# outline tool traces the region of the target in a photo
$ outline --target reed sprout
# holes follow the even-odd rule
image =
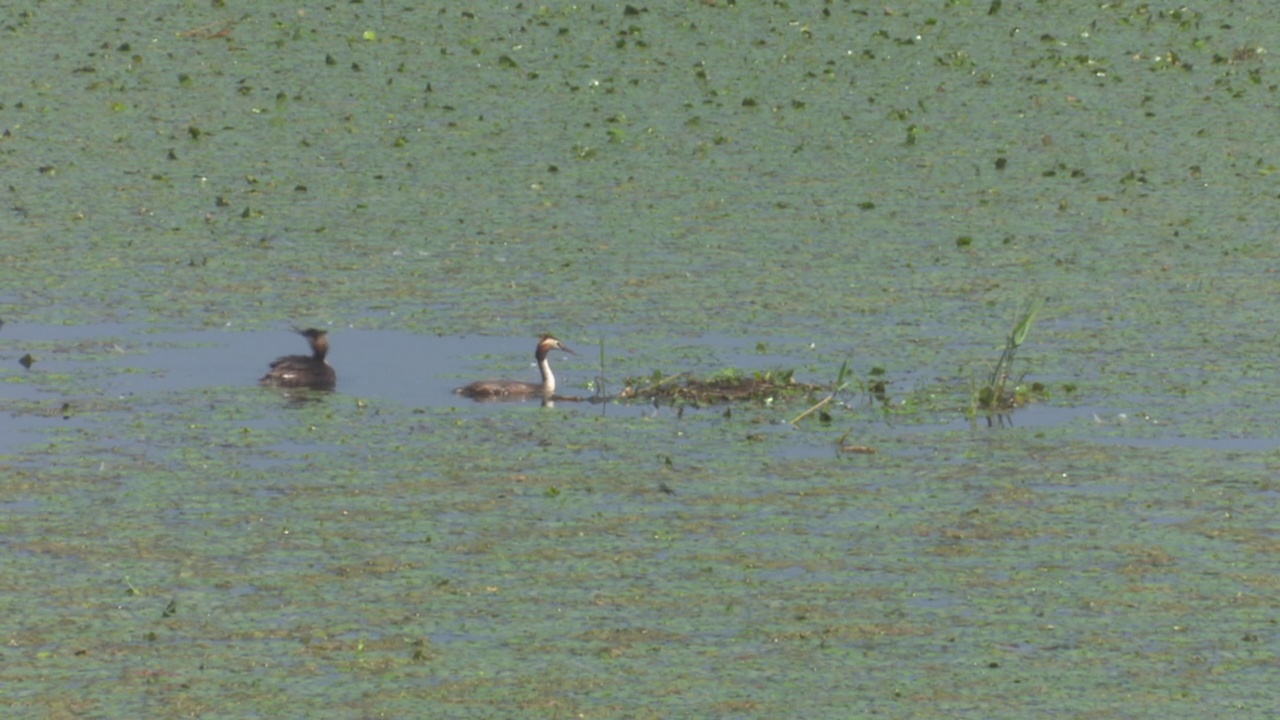
[[[816,411],[820,410],[834,399],[836,395],[847,387],[848,383],[846,379],[849,374],[848,359],[846,358],[839,370],[836,379],[832,385],[829,394],[817,403],[807,409],[791,420],[791,425],[796,425],[803,419]],[[823,420],[830,420],[829,416],[825,416]]]
[[[976,404],[983,409],[992,410],[1008,409],[1018,405],[1017,386],[1021,378],[1013,383],[1013,390],[1009,391],[1009,384],[1013,374],[1012,368],[1018,350],[1024,342],[1035,319],[1045,302],[1045,298],[1036,298],[1014,317],[1016,322],[1006,339],[1005,345],[1001,355],[992,369],[985,385],[979,388],[976,393]]]

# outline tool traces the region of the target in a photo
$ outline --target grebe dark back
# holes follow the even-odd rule
[[[478,400],[524,399],[537,396],[548,400],[555,394],[556,380],[548,361],[548,353],[553,350],[559,350],[573,354],[577,354],[557,339],[549,335],[543,335],[536,347],[535,355],[542,378],[541,384],[518,381],[504,380],[490,380],[474,382],[464,387],[456,389],[455,393]]]
[[[271,363],[269,372],[260,379],[260,384],[264,386],[287,388],[307,388],[319,390],[333,390],[336,385],[336,371],[325,360],[329,347],[326,330],[312,328],[294,330],[307,339],[312,351],[311,355],[289,355],[278,358]]]

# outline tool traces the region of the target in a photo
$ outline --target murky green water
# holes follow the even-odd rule
[[[47,2],[15,7],[1,28],[8,70],[0,107],[7,200],[0,269],[0,374],[8,411],[0,451],[4,601],[0,707],[19,717],[1261,717],[1275,706],[1276,365],[1274,358],[1275,77],[1265,43],[1280,27],[1262,2],[1183,7],[945,2],[866,7],[843,3],[692,3],[494,8],[346,3],[329,7]],[[827,383],[847,358],[857,380],[884,369],[888,404],[847,392],[827,423],[790,424],[810,399],[684,410],[638,405],[470,405],[447,390],[486,374],[530,380],[533,337],[551,330],[581,353],[555,362],[563,388],[584,395],[601,374],[615,388],[627,376],[776,366]],[[1022,302],[1050,297],[1018,360],[1050,396],[1003,427],[964,421],[974,382],[987,372]],[[340,393],[301,403],[252,385],[273,356],[302,350],[290,324],[331,327]],[[841,439],[877,453],[838,453]]]

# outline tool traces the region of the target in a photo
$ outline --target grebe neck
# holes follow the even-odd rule
[[[553,337],[548,335],[542,337],[535,350],[535,359],[541,375],[541,384],[518,381],[477,381],[454,391],[458,394],[478,400],[521,399],[541,395],[544,401],[553,398],[556,388],[556,380],[548,360],[549,353],[553,350],[560,350],[574,355],[575,352]]]
[[[556,386],[556,380],[549,363],[546,352],[539,352],[538,363],[542,379],[540,392],[545,395],[550,395],[554,393]]]

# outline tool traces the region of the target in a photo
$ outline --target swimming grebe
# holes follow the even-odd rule
[[[547,399],[555,395],[556,381],[548,361],[548,353],[553,350],[560,350],[573,354],[577,354],[557,339],[549,335],[543,335],[536,347],[535,355],[542,378],[541,384],[503,380],[477,381],[456,390],[457,394],[479,400],[521,399],[537,396]]]
[[[326,330],[312,329],[295,329],[296,332],[307,339],[312,351],[312,355],[292,355],[280,357],[272,362],[270,371],[260,379],[260,384],[264,386],[287,388],[307,388],[319,390],[332,390],[336,385],[336,371],[325,360],[329,347]]]

